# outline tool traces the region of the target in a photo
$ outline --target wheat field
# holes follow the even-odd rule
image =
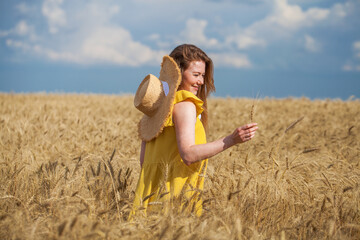
[[[360,169],[359,165],[360,149],[360,103],[359,99],[339,100],[311,100],[304,98],[273,99],[269,98],[257,99],[209,98],[209,128],[208,141],[230,134],[235,128],[251,121],[258,122],[259,130],[252,141],[234,147],[210,159],[203,192],[204,212],[200,218],[171,211],[167,214],[155,213],[145,218],[138,218],[131,222],[127,221],[140,169],[139,163],[140,141],[137,136],[136,125],[142,114],[133,107],[133,96],[65,94],[0,94],[0,183],[0,239],[360,239]]]

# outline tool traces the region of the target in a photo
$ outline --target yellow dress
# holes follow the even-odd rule
[[[139,179],[136,189],[133,209],[130,215],[130,219],[135,215],[139,214],[144,215],[152,211],[161,211],[168,212],[169,208],[176,208],[176,211],[181,212],[194,213],[199,217],[202,213],[202,203],[201,196],[207,164],[207,159],[192,164],[188,166],[183,163],[178,150],[175,132],[174,124],[172,120],[172,116],[169,116],[162,133],[156,138],[146,143],[144,160]],[[202,144],[206,143],[206,136],[204,128],[199,118],[202,111],[203,101],[190,92],[185,90],[181,90],[176,92],[174,104],[187,100],[193,102],[196,107],[195,144]]]

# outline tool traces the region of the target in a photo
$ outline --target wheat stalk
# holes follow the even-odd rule
[[[254,110],[254,106],[255,108],[254,102],[251,107],[250,120],[250,122],[253,122]]]
[[[115,154],[115,149],[114,149],[110,159],[108,162],[108,163],[102,159],[103,162],[110,175],[111,180],[114,193],[115,197],[116,204],[119,220],[121,219],[120,209],[119,204],[120,199],[120,195],[116,188],[115,183],[114,174],[113,169],[111,165],[111,161]]]
[[[307,148],[309,149],[304,149],[302,153],[307,153],[320,150],[320,148]]]
[[[136,124],[142,116],[133,106],[133,97],[109,96],[34,94],[16,94],[6,95],[0,93],[0,204],[0,237],[6,239],[42,238],[47,239],[83,239],[87,238],[118,239],[126,238],[137,239],[159,238],[178,239],[276,239],[297,237],[307,239],[332,238],[356,239],[360,231],[358,216],[360,170],[358,166],[358,150],[360,145],[357,122],[360,101],[327,101],[295,99],[267,99],[262,102],[265,111],[260,112],[256,101],[243,99],[208,99],[213,108],[209,140],[225,135],[234,123],[233,113],[237,111],[249,114],[246,118],[266,119],[261,139],[255,144],[237,146],[238,153],[217,155],[209,161],[203,194],[203,215],[199,218],[182,213],[180,207],[186,200],[181,199],[173,205],[168,214],[141,211],[146,217],[139,216],[130,223],[123,220],[130,212],[130,206],[134,199],[136,183],[131,182],[130,172],[139,177],[140,170],[138,166],[139,144],[136,134]],[[168,192],[163,189],[157,193],[153,209],[163,209],[166,202],[160,200],[169,197]],[[308,123],[288,125],[304,114],[312,123],[312,129]],[[286,137],[295,127],[301,134]],[[186,168],[199,170],[196,164]],[[188,209],[195,208],[188,200]],[[111,144],[118,146],[115,153]],[[289,126],[286,135],[284,130]]]
[[[301,117],[292,123],[286,128],[285,133],[287,133],[290,129],[294,128],[296,124],[298,124],[302,119],[303,121],[304,116]]]

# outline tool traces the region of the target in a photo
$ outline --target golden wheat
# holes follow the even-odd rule
[[[269,239],[315,239],[319,238],[340,239],[356,239],[360,234],[359,186],[360,178],[359,158],[360,154],[360,101],[355,99],[344,101],[337,100],[281,99],[256,99],[256,106],[252,99],[209,98],[209,142],[232,132],[235,127],[248,123],[250,110],[250,120],[253,120],[256,107],[256,118],[259,128],[255,138],[250,142],[233,147],[209,160],[203,195],[204,214],[199,218],[172,210],[166,214],[154,212],[145,218],[140,217],[131,222],[127,221],[134,196],[135,185],[139,175],[139,163],[140,141],[137,137],[136,125],[141,115],[133,106],[133,96],[57,94],[0,94],[0,182],[0,239],[192,239]],[[295,121],[289,125],[288,119],[297,119],[293,116],[306,116]]]

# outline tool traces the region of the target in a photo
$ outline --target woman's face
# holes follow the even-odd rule
[[[192,61],[189,66],[185,71],[183,71],[182,77],[182,81],[179,87],[179,90],[186,90],[191,92],[195,95],[197,95],[198,90],[200,86],[204,84],[205,70],[206,66],[204,61]]]

